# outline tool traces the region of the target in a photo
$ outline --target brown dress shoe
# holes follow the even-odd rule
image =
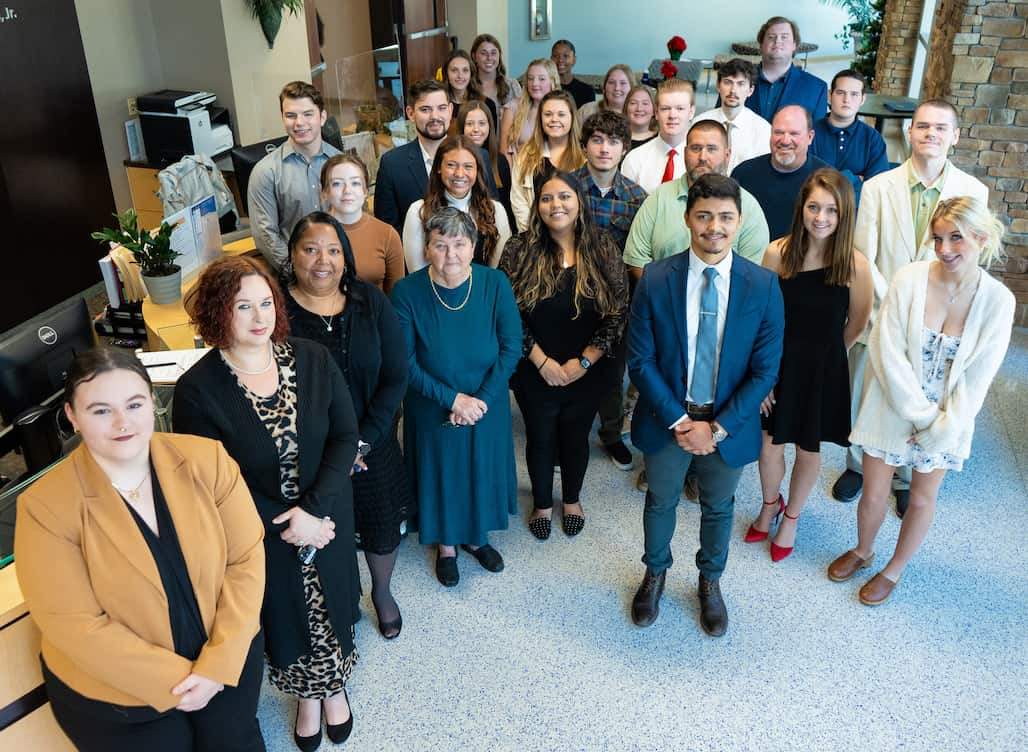
[[[719,585],[719,580],[707,580],[701,573],[699,580],[698,595],[701,607],[700,620],[702,628],[708,635],[717,637],[725,634],[728,624],[728,617],[727,610],[722,597]]]
[[[642,582],[633,600],[632,607],[632,619],[637,626],[646,627],[653,624],[659,613],[659,602],[665,586],[666,570],[654,575],[647,569]]]
[[[883,573],[879,572],[860,589],[859,594],[859,599],[862,604],[869,606],[876,606],[885,602],[891,595],[898,581],[894,582],[888,579]]]
[[[828,568],[827,572],[829,579],[835,582],[844,582],[850,580],[859,570],[868,567],[874,558],[874,552],[867,559],[863,559],[853,551],[851,549],[833,561]]]

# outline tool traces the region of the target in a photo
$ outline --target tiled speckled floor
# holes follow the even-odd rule
[[[1028,527],[1028,427],[1028,331],[1020,329],[979,419],[972,456],[962,474],[951,474],[944,483],[934,527],[890,602],[874,610],[860,605],[855,595],[862,580],[835,585],[823,574],[830,561],[854,542],[856,507],[828,499],[827,490],[842,466],[841,449],[824,451],[824,474],[802,519],[796,553],[773,566],[765,544],[743,544],[741,538],[758,505],[757,467],[748,467],[741,482],[730,561],[722,583],[732,622],[724,639],[707,638],[698,627],[692,555],[697,545],[698,508],[683,500],[675,543],[676,560],[656,625],[642,630],[630,624],[629,605],[640,576],[642,496],[631,486],[632,474],[620,472],[595,448],[582,497],[589,520],[582,535],[571,541],[558,531],[544,544],[533,539],[523,524],[530,504],[523,464],[523,430],[516,417],[522,514],[492,540],[507,560],[506,572],[489,575],[467,556],[460,557],[461,584],[450,591],[435,582],[429,552],[412,538],[403,544],[394,586],[406,620],[402,636],[392,643],[379,637],[367,596],[357,634],[361,660],[349,684],[356,730],[345,748],[356,750],[956,750],[1023,750],[1028,733],[1028,579],[1021,536]],[[271,750],[291,750],[292,703],[268,688],[261,701],[261,719]],[[894,545],[899,521],[890,514],[879,537],[883,555]]]

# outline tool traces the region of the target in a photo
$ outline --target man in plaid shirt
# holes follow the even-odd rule
[[[588,200],[593,217],[598,227],[610,233],[623,253],[632,222],[647,195],[641,187],[623,175],[620,170],[621,161],[631,141],[631,134],[628,121],[620,114],[605,109],[585,119],[582,129],[581,140],[588,162],[573,174]],[[600,422],[599,437],[611,461],[620,469],[627,471],[633,468],[633,457],[623,440],[623,426],[630,423],[625,419],[625,408],[622,385],[624,377],[626,355],[624,338],[615,345],[614,355],[620,377],[616,385],[600,404]]]

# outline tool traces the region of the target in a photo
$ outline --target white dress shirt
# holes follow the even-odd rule
[[[689,268],[686,292],[688,384],[687,389],[687,401],[693,401],[691,389],[696,353],[702,292],[705,284],[704,271],[710,265],[700,259],[691,248],[689,252]],[[715,285],[718,295],[717,334],[714,368],[716,393],[717,374],[726,323],[730,288],[730,276],[733,253],[729,252],[714,268],[718,270]],[[686,418],[688,414],[684,413],[681,417],[668,427],[672,429]]]
[[[660,136],[629,152],[622,164],[622,174],[639,185],[650,195],[661,185],[668,157],[668,153],[673,147],[676,152],[674,159],[674,178],[680,178],[686,171],[684,158],[685,140],[675,148],[665,142]]]
[[[730,134],[729,133],[731,151],[727,174],[731,173],[738,164],[749,159],[770,153],[771,126],[769,122],[746,107],[742,107],[740,112],[732,122]],[[728,119],[722,108],[715,108],[702,113],[694,118],[693,124],[702,120],[714,120],[728,127]]]

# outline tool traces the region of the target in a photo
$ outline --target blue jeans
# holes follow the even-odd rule
[[[719,578],[726,564],[734,514],[734,495],[743,468],[728,466],[717,451],[709,455],[694,455],[681,449],[674,441],[656,452],[644,454],[648,490],[646,496],[643,520],[645,551],[642,561],[652,573],[659,574],[672,565],[671,543],[676,524],[676,512],[687,471],[693,465],[698,483],[701,512],[700,533],[700,547],[696,555],[696,565],[704,578],[714,580]]]

